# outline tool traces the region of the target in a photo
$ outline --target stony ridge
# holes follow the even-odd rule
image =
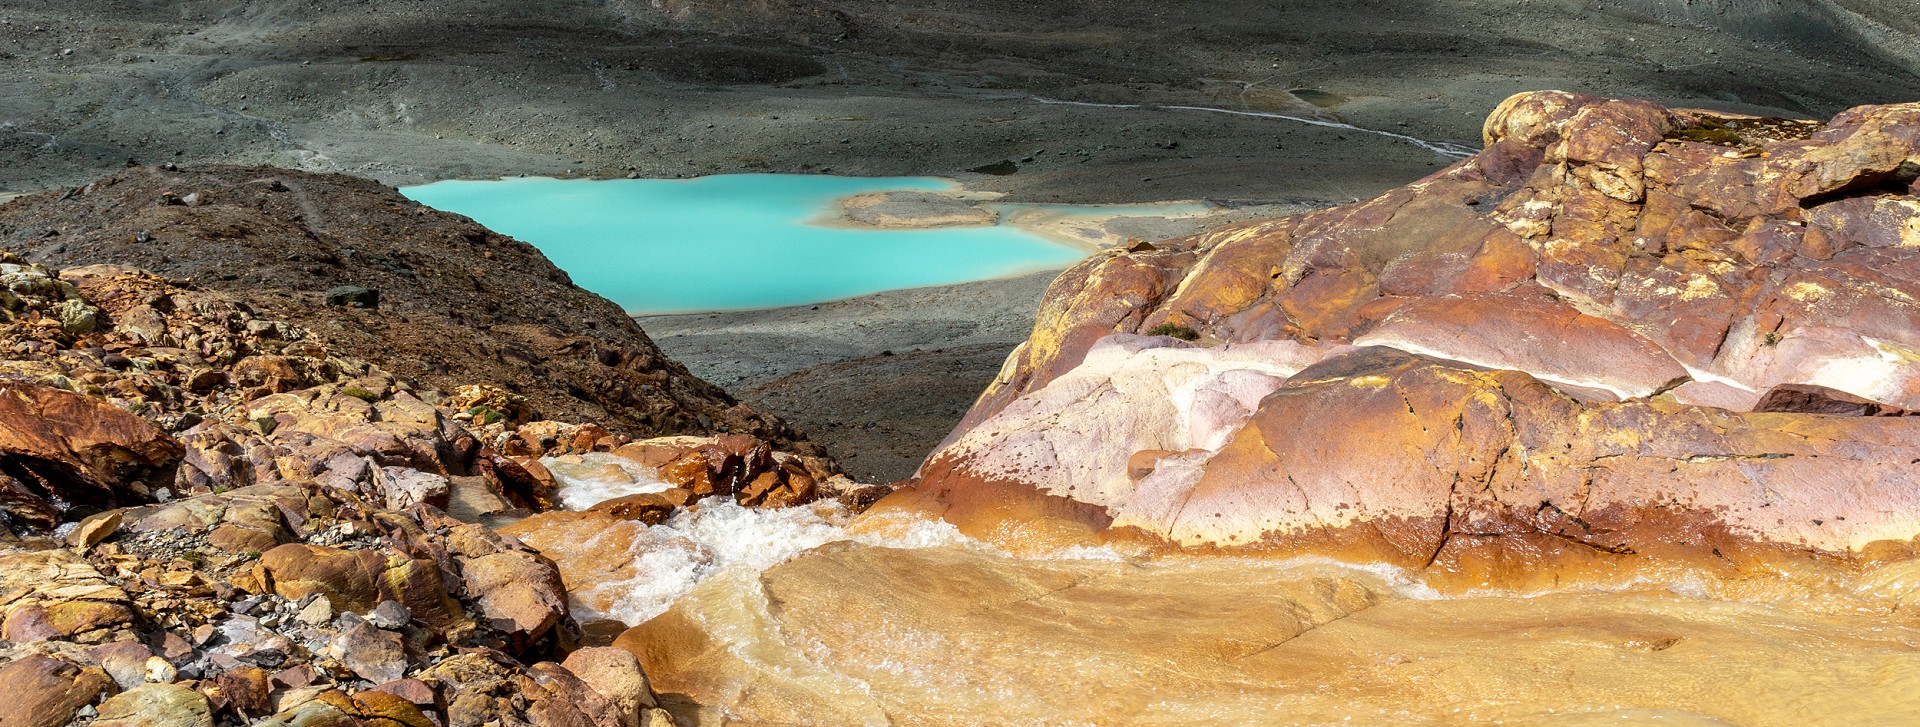
[[[834,475],[831,463],[743,433],[636,439],[612,430],[645,431],[654,424],[768,431],[779,423],[748,412],[666,360],[606,342],[652,345],[610,304],[558,282],[518,285],[529,294],[554,294],[555,305],[523,300],[503,313],[531,317],[474,345],[511,347],[584,317],[615,322],[609,335],[478,364],[425,370],[445,390],[388,370],[359,354],[405,368],[500,287],[460,294],[444,289],[448,277],[393,268],[363,275],[341,255],[342,277],[303,283],[294,261],[328,243],[293,216],[259,240],[244,231],[284,222],[272,199],[256,208],[208,202],[233,187],[146,200],[135,179],[172,172],[136,170],[117,182],[9,206],[0,214],[42,220],[80,214],[67,203],[89,195],[103,208],[99,227],[30,235],[43,257],[123,257],[210,277],[210,285],[114,263],[51,268],[0,249],[0,687],[21,701],[0,724],[201,725],[669,725],[635,659],[576,622],[562,569],[545,555],[489,525],[555,507],[558,484],[544,458],[587,453],[635,458],[678,487],[679,498],[627,503],[608,517],[657,521],[712,495],[759,507],[780,507],[838,495],[862,506],[878,496]],[[607,422],[542,420],[541,415],[605,412],[586,394],[553,391],[565,377],[599,376],[656,387]],[[478,273],[551,269],[532,249],[501,239]],[[346,278],[388,287],[375,308],[340,307],[321,286]],[[246,182],[264,195],[295,194],[302,179]],[[423,264],[449,251],[421,244],[407,258]],[[271,255],[267,244],[297,234],[308,239]],[[310,178],[337,191],[359,183]],[[198,238],[222,229],[245,241]],[[454,229],[479,229],[461,220],[436,219]],[[112,187],[127,193],[121,202],[103,199]]]
[[[750,410],[666,357],[615,304],[576,287],[532,246],[488,231],[468,219],[428,209],[375,182],[341,175],[315,175],[285,169],[216,167],[176,170],[140,166],[66,192],[30,196],[0,207],[0,247],[33,262],[62,267],[101,264],[125,265],[221,293],[267,315],[301,324],[334,350],[347,351],[397,376],[445,390],[477,382],[493,383],[526,398],[539,418],[594,422],[628,436],[658,436],[726,431],[757,436],[809,455],[821,452],[775,418]],[[377,308],[326,306],[326,292],[341,285],[378,290]]]

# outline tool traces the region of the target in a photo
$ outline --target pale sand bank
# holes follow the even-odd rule
[[[861,229],[932,229],[958,227],[1011,226],[1045,238],[1091,251],[1185,236],[1225,224],[1283,216],[1326,206],[1324,202],[1300,200],[1223,204],[1202,200],[1175,200],[1128,204],[1051,204],[1003,202],[1004,194],[968,188],[953,180],[956,189],[941,191],[913,190],[852,195],[838,200],[831,212],[810,224]]]

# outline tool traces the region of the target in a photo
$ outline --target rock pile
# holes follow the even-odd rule
[[[127,265],[226,296],[251,315],[301,323],[309,343],[348,353],[401,379],[448,392],[479,383],[511,390],[538,418],[593,423],[633,438],[728,431],[760,437],[790,451],[817,456],[822,452],[776,418],[751,410],[666,357],[617,305],[572,285],[570,278],[528,244],[490,232],[465,218],[424,208],[389,188],[365,179],[265,168],[212,167],[192,169],[135,167],[80,188],[17,199],[0,209],[0,247],[32,262],[67,267],[101,264]],[[252,386],[311,372],[260,363]],[[137,327],[172,312],[163,302],[131,321]],[[84,327],[86,314],[76,308],[53,320]],[[185,348],[176,343],[153,339],[149,345]]]
[[[767,508],[843,494],[832,464],[743,434],[634,440],[600,425],[534,421],[530,401],[492,381],[439,392],[384,370],[307,327],[266,315],[233,296],[132,268],[100,265],[56,270],[0,253],[7,293],[0,337],[0,688],[23,701],[0,724],[207,725],[668,725],[629,652],[584,646],[558,567],[539,552],[483,523],[554,507],[558,485],[541,460],[570,454],[617,452],[656,467],[687,489],[665,512],[715,493]]]

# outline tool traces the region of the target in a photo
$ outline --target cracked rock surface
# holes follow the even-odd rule
[[[1559,574],[1683,562],[1709,569],[1745,569],[1764,562],[1835,561],[1857,569],[1911,555],[1920,524],[1909,467],[1920,455],[1920,421],[1902,416],[1920,403],[1920,104],[1865,106],[1821,122],[1728,116],[1552,91],[1511,97],[1487,119],[1483,153],[1372,201],[1214,230],[1152,250],[1102,254],[1065,273],[1046,294],[1033,334],[909,487],[878,508],[932,515],[1011,549],[1119,541],[1150,549],[1327,555],[1427,570],[1463,585],[1527,584]]]

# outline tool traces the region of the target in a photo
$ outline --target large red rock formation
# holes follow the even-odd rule
[[[1825,123],[1728,116],[1557,92],[1515,95],[1491,114],[1478,156],[1373,201],[1221,229],[1166,246],[1100,255],[1063,274],[1046,296],[1034,333],[910,487],[879,506],[939,514],[970,532],[1016,548],[1129,537],[1164,547],[1329,553],[1496,578],[1540,564],[1658,558],[1727,563],[1769,552],[1841,557],[1907,552],[1920,529],[1920,500],[1911,464],[1920,460],[1920,422],[1897,417],[1920,403],[1920,104],[1860,107]],[[1138,333],[1180,333],[1194,344]]]

